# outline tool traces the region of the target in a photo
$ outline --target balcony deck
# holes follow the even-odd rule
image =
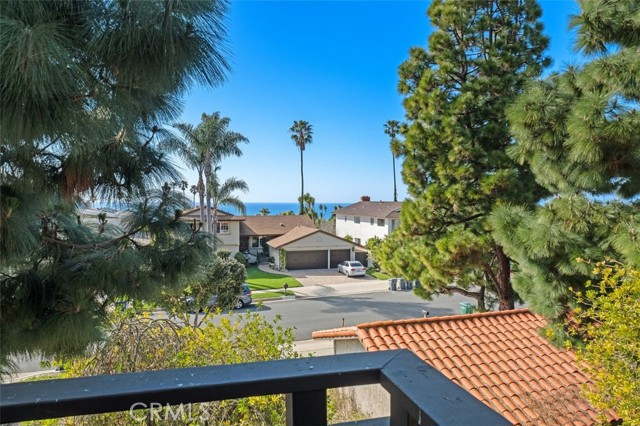
[[[379,383],[390,393],[391,399],[389,425],[506,426],[510,423],[408,350],[399,350],[283,360],[221,366],[188,368],[0,385],[0,418],[3,423],[130,410],[135,403],[139,407],[148,407],[152,404],[175,405],[274,394],[287,394],[287,425],[327,425],[326,389]]]

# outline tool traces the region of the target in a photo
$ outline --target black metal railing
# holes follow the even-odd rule
[[[379,383],[390,393],[390,425],[502,426],[510,423],[408,350],[339,355],[220,366],[191,368],[29,382],[0,385],[0,420],[4,423],[131,410],[132,406],[143,407],[213,401],[272,394],[287,394],[287,425],[327,425],[327,389]]]

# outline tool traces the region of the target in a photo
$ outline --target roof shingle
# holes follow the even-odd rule
[[[359,202],[336,210],[334,214],[338,214],[369,217],[380,218],[399,218],[399,214],[402,204],[401,202],[375,201],[361,201]]]
[[[577,366],[574,354],[556,347],[538,335],[538,331],[547,324],[543,318],[524,309],[517,310],[391,321],[381,321],[358,325],[355,329],[339,329],[314,332],[313,338],[357,337],[367,351],[391,350],[405,348],[411,350],[422,359],[516,425],[554,425],[599,424],[598,412],[580,395],[580,387],[590,382]],[[618,419],[615,412],[606,412],[605,416],[609,421]]]
[[[239,231],[241,236],[276,236],[283,235],[297,226],[303,226],[313,228],[314,224],[310,217],[306,215],[297,215],[283,216],[249,216],[243,217],[244,221],[240,223],[240,229]]]

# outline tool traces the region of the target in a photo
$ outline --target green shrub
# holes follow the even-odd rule
[[[246,266],[248,266],[248,263],[245,257],[241,252],[237,252],[234,256],[235,260],[242,264]]]
[[[168,319],[157,319],[146,316],[133,317],[114,312],[110,339],[87,355],[67,362],[63,378],[187,367],[222,365],[300,357],[293,349],[293,329],[280,326],[277,319],[271,322],[260,315],[248,313],[240,315],[220,316],[215,322],[211,321],[196,329]],[[116,413],[49,420],[47,425],[77,425],[118,426],[147,424],[162,425],[189,425],[212,424],[224,426],[229,425],[279,425],[285,423],[285,403],[283,394],[193,404],[182,408],[184,412],[178,413],[181,408],[176,406],[161,411],[139,410]]]

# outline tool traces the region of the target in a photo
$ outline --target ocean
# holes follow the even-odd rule
[[[299,210],[299,203],[284,203],[262,202],[245,203],[246,211],[246,215],[251,216],[260,214],[260,211],[264,208],[269,209],[269,215],[277,215],[285,212],[292,211],[297,214]],[[327,209],[324,218],[329,219],[335,207],[339,206],[344,207],[351,204],[349,201],[345,203],[315,203],[315,209],[319,215],[323,215],[319,208],[320,204],[326,205]],[[126,209],[126,205],[109,203],[94,202],[94,208],[111,208],[115,210],[121,210]],[[236,215],[240,215],[240,212],[229,206],[221,206],[220,209],[229,213]]]
[[[255,203],[245,203],[246,211],[246,215],[251,216],[260,214],[260,210],[264,208],[269,209],[269,215],[277,215],[289,211],[293,211],[296,215],[299,210],[299,203],[283,203],[261,202]],[[344,207],[353,203],[315,203],[315,209],[319,215],[323,213],[319,209],[319,204],[323,204],[327,206],[325,217],[325,219],[331,218],[331,213],[333,212],[335,207],[340,206]],[[236,215],[240,215],[240,212],[229,206],[221,206],[221,209],[229,213]]]

